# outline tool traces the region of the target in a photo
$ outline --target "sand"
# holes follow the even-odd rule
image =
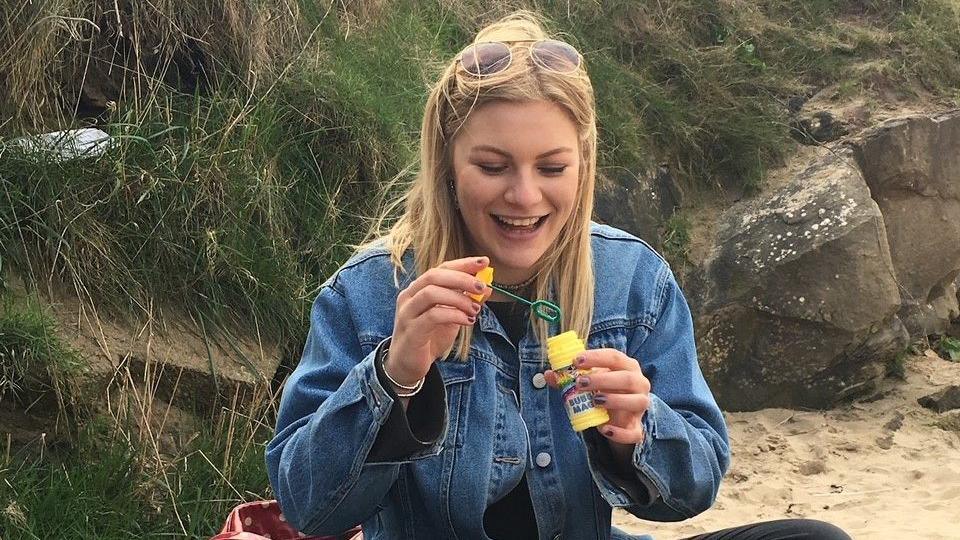
[[[878,396],[828,411],[769,409],[747,413],[726,413],[734,458],[713,508],[689,520],[677,523],[651,523],[617,511],[613,522],[626,531],[653,534],[657,540],[669,540],[761,520],[804,517],[828,521],[841,527],[856,539],[960,539],[960,411],[938,413],[920,407],[916,399],[951,385],[960,385],[960,362],[949,362],[928,351],[926,355],[906,359],[906,381],[890,377],[883,381]],[[936,423],[953,422],[951,430],[941,429]]]

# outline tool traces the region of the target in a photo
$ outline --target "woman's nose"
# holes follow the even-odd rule
[[[540,187],[531,171],[523,171],[516,175],[514,180],[508,188],[504,196],[506,201],[513,205],[524,207],[528,207],[539,203],[542,199],[542,195]]]

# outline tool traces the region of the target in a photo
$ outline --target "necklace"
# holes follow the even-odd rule
[[[494,281],[493,284],[500,288],[508,291],[514,293],[524,290],[530,286],[536,278],[537,276],[536,274],[525,281],[517,284],[505,284]]]

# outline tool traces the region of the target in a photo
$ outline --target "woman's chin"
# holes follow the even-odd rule
[[[516,275],[518,281],[529,277],[529,272],[535,267],[542,257],[543,253],[539,253],[525,254],[519,257],[515,253],[502,257],[495,258],[490,264],[498,271],[495,275],[498,281],[502,280],[509,282],[507,278]]]

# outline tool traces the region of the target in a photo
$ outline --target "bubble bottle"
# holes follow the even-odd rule
[[[575,358],[586,350],[584,341],[578,337],[575,331],[568,331],[547,339],[547,356],[552,370],[556,372],[558,378],[557,383],[573,428],[577,432],[606,423],[610,418],[605,408],[594,406],[594,392],[577,392],[576,382],[577,376],[586,374],[590,371],[578,369],[573,363]],[[493,267],[486,267],[475,276],[490,287],[531,307],[536,316],[548,322],[558,322],[562,317],[560,307],[546,300],[531,301],[513,294],[493,284]],[[479,302],[483,295],[469,295]]]
[[[547,339],[547,354],[551,369],[557,373],[557,383],[562,395],[563,401],[574,430],[578,432],[609,422],[609,416],[606,410],[593,404],[594,392],[578,392],[576,386],[577,376],[586,374],[590,371],[576,368],[573,363],[578,355],[586,350],[584,342],[574,331],[568,331]]]

